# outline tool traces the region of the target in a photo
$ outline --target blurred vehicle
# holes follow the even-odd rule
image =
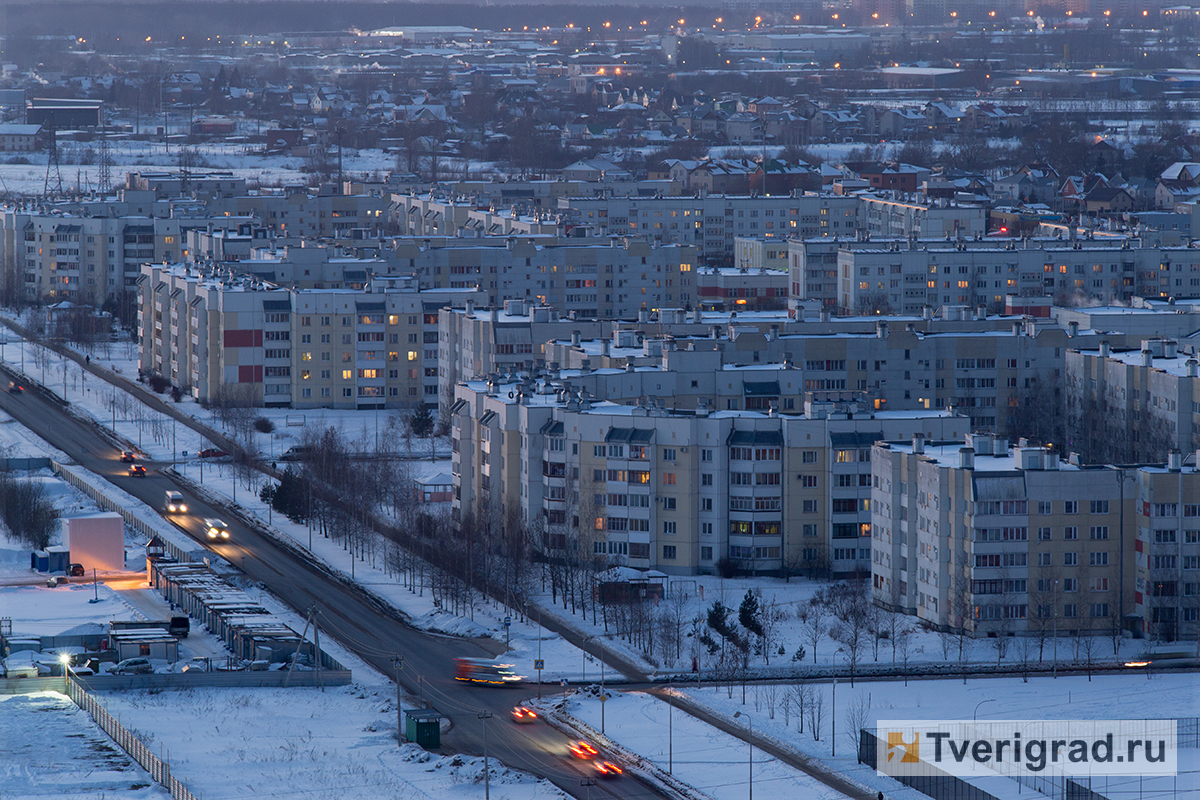
[[[131,464],[128,470],[128,475],[131,477],[145,477],[146,473],[146,469],[145,466],[138,464]]]
[[[513,721],[519,724],[525,724],[536,723],[538,716],[533,709],[523,706],[515,706],[511,713]]]
[[[602,760],[596,762],[595,766],[599,777],[610,778],[617,777],[623,774],[623,770],[621,766],[610,760]]]
[[[454,679],[467,682],[497,685],[519,683],[523,678],[513,673],[513,664],[498,664],[491,660],[478,658],[455,658],[456,671]]]
[[[47,581],[47,588],[55,588],[59,586],[69,584],[69,579],[65,576],[51,576]]]
[[[311,446],[297,445],[299,446],[293,446],[280,455],[278,460],[285,461],[299,461],[304,459],[312,453],[313,449]]]
[[[120,458],[121,462],[130,463],[134,462],[136,459],[136,454],[132,451],[126,450],[122,452]]]
[[[70,563],[68,570],[68,575],[71,577],[84,577],[86,573],[84,567],[78,563]]]
[[[228,540],[230,536],[227,524],[223,520],[214,518],[206,518],[204,521],[205,530],[208,538],[214,540],[221,539]]]
[[[148,658],[142,657],[135,657],[120,662],[113,668],[112,672],[116,674],[126,675],[131,674],[150,674],[154,672],[153,666]]]
[[[14,381],[10,381],[9,388],[9,392],[14,394],[18,394],[24,392],[24,387]]]
[[[186,513],[188,509],[181,492],[172,490],[166,490],[165,495],[163,510],[168,513]]]
[[[229,454],[217,448],[206,448],[198,451],[198,456],[203,459],[210,458],[219,458],[228,456]]]
[[[578,759],[590,760],[594,758],[598,755],[598,750],[592,745],[584,740],[580,740],[571,744],[569,749],[571,754]]]

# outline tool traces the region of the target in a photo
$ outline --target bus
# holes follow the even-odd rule
[[[513,673],[513,664],[499,664],[488,659],[455,657],[455,679],[461,681],[494,685],[518,684],[523,678]]]

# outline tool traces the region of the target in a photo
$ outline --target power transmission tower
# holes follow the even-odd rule
[[[106,128],[102,123],[100,134],[100,141],[98,158],[97,191],[100,196],[104,196],[112,184],[112,169],[113,159]]]
[[[56,134],[56,126],[55,121],[52,117],[49,123],[47,172],[44,180],[43,195],[47,197],[50,193],[51,186],[55,186],[55,192],[58,196],[63,194],[63,188]]]

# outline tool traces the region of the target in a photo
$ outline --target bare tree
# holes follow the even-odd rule
[[[814,666],[817,662],[817,647],[828,634],[828,625],[829,613],[825,603],[824,590],[812,598],[810,602],[799,607],[797,615],[802,624],[802,634],[805,642],[810,646],[813,656]]]
[[[857,750],[860,736],[860,731],[868,726],[870,718],[870,709],[867,698],[860,692],[855,699],[849,705],[844,715],[845,729],[845,734],[849,740],[850,748],[853,752]]]
[[[824,692],[818,687],[812,687],[808,687],[813,692],[808,703],[808,718],[810,729],[814,739],[819,741],[821,736],[824,711]]]

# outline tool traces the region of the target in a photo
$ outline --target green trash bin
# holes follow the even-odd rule
[[[432,709],[413,709],[404,711],[406,722],[406,737],[408,741],[413,742],[428,750],[440,749],[440,722],[443,718],[440,713]]]

